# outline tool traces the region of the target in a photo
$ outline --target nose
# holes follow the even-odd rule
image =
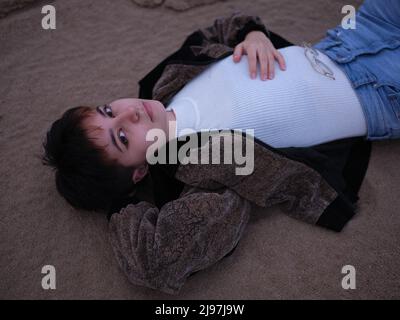
[[[128,122],[134,123],[138,122],[140,117],[139,116],[139,112],[137,108],[129,108],[121,112],[115,117],[118,119],[115,119],[119,122],[130,121]]]

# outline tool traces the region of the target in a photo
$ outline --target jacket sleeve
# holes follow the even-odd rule
[[[319,172],[305,163],[291,159],[260,144],[254,142],[252,136],[231,130],[231,132],[216,133],[217,139],[210,138],[208,142],[198,149],[192,149],[189,156],[192,162],[178,167],[175,177],[186,184],[202,188],[210,188],[210,183],[231,189],[243,198],[261,207],[268,207],[279,204],[286,213],[291,216],[312,224],[316,223],[323,212],[336,198],[338,194]],[[238,174],[238,165],[225,165],[223,160],[227,154],[229,159],[234,159],[234,150],[246,150],[246,165],[248,169],[246,174]],[[220,161],[218,165],[214,160],[207,164],[201,164],[201,159],[207,159],[210,153],[215,159]],[[212,151],[214,141],[220,141],[218,149],[220,153]]]
[[[248,33],[252,31],[261,31],[268,37],[270,37],[270,33],[258,16],[246,14],[240,11],[234,11],[231,15],[224,17],[219,17],[214,21],[213,25],[205,28],[199,29],[205,39],[213,43],[223,44],[233,48],[238,44],[243,41]]]
[[[248,222],[251,204],[233,191],[225,188],[217,192],[208,192],[203,189],[191,187],[184,189],[180,198],[167,203],[160,209],[147,202],[142,201],[135,205],[130,204],[119,212],[112,215],[109,225],[109,234],[111,243],[119,265],[132,283],[162,291],[171,294],[175,294],[179,292],[185,281],[192,273],[208,267],[222,258],[236,246]]]

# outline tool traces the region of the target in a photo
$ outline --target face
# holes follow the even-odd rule
[[[117,163],[126,166],[136,166],[132,178],[135,183],[141,180],[146,174],[148,169],[146,161],[146,150],[155,141],[146,141],[146,134],[151,129],[162,129],[166,134],[168,131],[168,113],[171,111],[166,111],[162,103],[156,100],[131,99],[126,98],[117,100],[103,106],[96,107],[95,112],[86,119],[83,125],[88,131],[88,137],[98,146],[102,147],[110,159],[115,159]]]

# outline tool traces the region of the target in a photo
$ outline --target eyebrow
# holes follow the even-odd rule
[[[121,152],[123,152],[121,148],[118,145],[114,136],[112,129],[110,128],[109,130],[110,138],[112,142],[113,145]],[[97,106],[96,109],[97,112],[104,117],[106,117],[106,116],[99,106]]]

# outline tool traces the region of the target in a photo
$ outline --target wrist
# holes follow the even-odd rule
[[[268,38],[267,37],[264,32],[257,30],[253,30],[255,31],[251,31],[246,35],[245,39],[249,37],[258,36],[256,37],[261,36]]]
[[[266,35],[267,38],[271,37],[270,36],[269,32],[259,19],[252,20],[248,22],[247,22],[245,26],[238,32],[237,39],[238,43],[243,42],[247,34],[254,31],[259,31]]]

